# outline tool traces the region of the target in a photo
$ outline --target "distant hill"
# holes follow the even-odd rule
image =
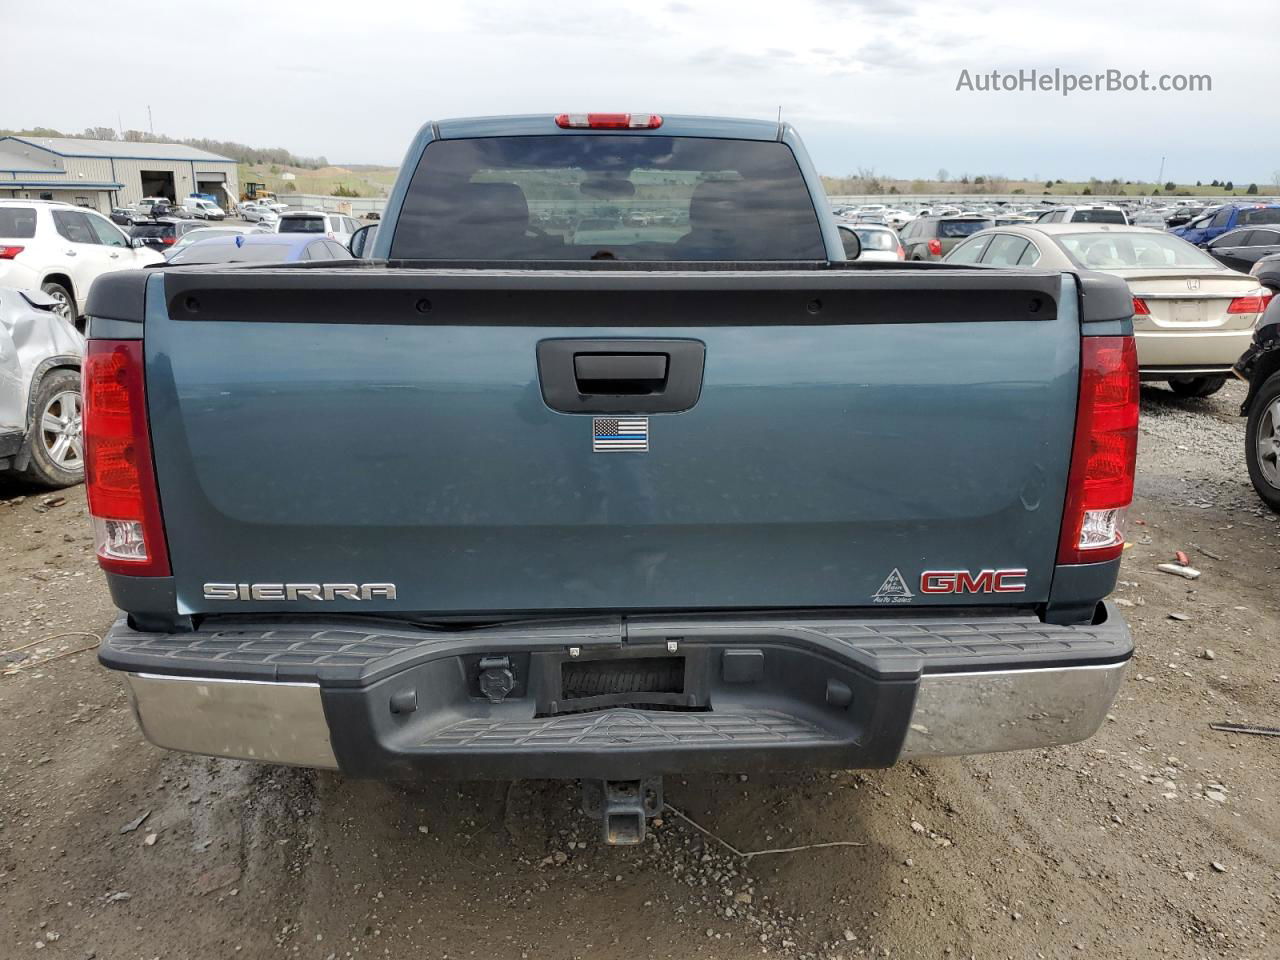
[[[361,164],[347,166],[327,165],[312,169],[296,165],[272,163],[243,164],[239,164],[239,177],[242,187],[247,182],[265,183],[267,189],[279,195],[292,193],[368,197],[386,197],[398,173],[398,167]],[[292,175],[292,179],[286,178],[286,174]]]

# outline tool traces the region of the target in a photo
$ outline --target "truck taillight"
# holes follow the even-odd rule
[[[1123,549],[1125,514],[1132,500],[1136,460],[1139,401],[1139,377],[1135,342],[1132,336],[1083,337],[1076,424],[1058,557],[1058,564],[1095,563],[1119,557]]]
[[[0,245],[0,260],[12,260],[25,249],[23,246],[13,245]]]
[[[942,251],[942,246],[939,238],[930,238],[927,244],[927,248],[930,254],[936,256],[941,255]]]
[[[86,489],[99,564],[107,572],[139,576],[168,576],[170,571],[147,423],[142,341],[89,340],[82,373]]]
[[[655,129],[662,126],[663,119],[660,115],[632,113],[563,113],[555,117],[556,124],[561,128],[580,129]]]

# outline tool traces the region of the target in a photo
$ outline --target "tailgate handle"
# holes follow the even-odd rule
[[[701,393],[706,349],[703,341],[690,339],[655,339],[605,338],[597,339],[551,339],[539,341],[536,348],[539,384],[545,403],[553,410],[566,413],[661,413],[686,411],[696,404]]]
[[[578,392],[583,395],[646,395],[660,393],[666,388],[669,357],[664,354],[575,354],[574,369]]]

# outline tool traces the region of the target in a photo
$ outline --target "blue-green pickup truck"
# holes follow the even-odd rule
[[[109,275],[92,290],[85,389],[88,492],[100,561],[122,615],[101,646],[102,664],[125,675],[144,735],[160,747],[390,778],[579,777],[610,842],[634,842],[661,801],[660,776],[699,770],[884,767],[902,758],[1053,746],[1090,737],[1107,713],[1133,649],[1124,621],[1104,599],[1115,583],[1133,480],[1139,394],[1129,294],[1121,281],[1083,273],[847,260],[816,171],[790,125],[763,121],[591,113],[439,121],[424,126],[411,148],[365,261],[171,268]]]

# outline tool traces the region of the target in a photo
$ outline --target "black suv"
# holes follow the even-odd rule
[[[190,231],[208,227],[204,221],[162,218],[134,225],[130,231],[130,236],[141,241],[147,246],[161,252],[174,244],[181,236]]]

